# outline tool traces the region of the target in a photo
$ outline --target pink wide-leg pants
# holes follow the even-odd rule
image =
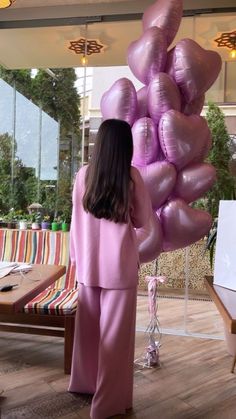
[[[94,394],[91,407],[91,419],[105,419],[113,415],[125,414],[125,410],[132,407],[133,387],[133,371],[135,328],[137,288],[116,290],[97,287],[88,287],[81,284],[78,309],[76,314],[71,376],[69,387],[69,392],[88,393]]]

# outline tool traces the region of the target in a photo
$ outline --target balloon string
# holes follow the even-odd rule
[[[157,310],[158,306],[157,304],[158,290],[158,284],[166,282],[166,277],[162,276],[156,276],[146,276],[146,280],[148,284],[148,302],[150,321],[146,331],[149,335],[149,340],[148,345],[146,348],[146,356],[145,354],[146,365],[149,367],[156,367],[160,365],[159,356],[160,339],[161,337],[160,326],[157,314]],[[156,268],[157,270],[157,263]]]

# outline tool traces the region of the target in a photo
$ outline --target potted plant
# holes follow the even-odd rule
[[[10,229],[12,229],[16,228],[17,222],[17,217],[15,212],[13,208],[9,211],[10,212],[3,217],[3,218],[6,224],[6,227]]]
[[[8,225],[7,224],[5,220],[4,215],[0,214],[0,228],[4,228]]]
[[[50,220],[50,216],[48,215],[44,215],[43,218],[41,225],[42,230],[50,230],[51,224]]]
[[[26,230],[28,227],[28,215],[26,214],[21,214],[19,217],[18,226],[19,224],[19,229],[22,230]]]
[[[61,216],[62,222],[61,227],[62,231],[66,232],[70,230],[71,214],[68,212],[64,212]]]
[[[51,227],[52,231],[56,231],[60,230],[60,227],[61,225],[59,217],[55,216],[51,224]]]
[[[32,213],[31,216],[31,223],[32,221],[31,229],[34,230],[39,230],[41,227],[41,223],[40,225],[41,219],[41,215],[38,211],[37,213]]]

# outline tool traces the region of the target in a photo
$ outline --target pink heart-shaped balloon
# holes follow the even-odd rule
[[[191,115],[195,114],[200,115],[204,105],[205,99],[205,94],[203,94],[188,104],[183,101],[182,106],[182,112],[186,115]]]
[[[125,78],[121,78],[114,83],[108,91],[103,94],[101,101],[101,112],[104,120],[113,118],[116,119],[124,120],[132,126],[133,122],[135,121],[137,109],[137,96],[135,88],[133,84],[129,79]]]
[[[167,160],[172,163],[180,170],[195,159],[199,160],[208,143],[210,132],[206,120],[202,117],[196,115],[186,116],[179,112],[174,110],[170,110],[164,114],[161,118],[158,131],[159,133],[159,139],[162,150]]]
[[[168,202],[163,208],[160,216],[163,230],[164,238],[163,251],[171,251],[185,247],[199,240],[209,232],[212,224],[212,218],[210,214],[201,210],[191,208],[182,199],[175,199]]]
[[[147,98],[148,110],[151,117],[156,124],[158,124],[161,117],[167,111],[172,109],[180,111],[181,107],[181,98],[179,90],[176,84],[168,74],[160,72],[152,80],[149,85],[148,89]]]
[[[133,140],[134,151],[133,152],[133,165],[138,166],[144,166],[155,161],[157,157],[159,149],[159,143],[158,139],[157,128],[152,119],[144,117],[137,120],[134,124],[132,128]]]
[[[149,219],[146,225],[140,229],[136,229],[136,232],[138,244],[138,248],[140,263],[146,263],[154,260],[158,257],[162,250],[163,240],[163,236],[161,224],[159,219],[157,215],[152,211],[150,215]]]
[[[216,180],[216,169],[211,164],[207,163],[203,163],[201,164],[193,164],[188,166],[179,172],[174,190],[172,195],[182,199],[188,203],[195,201],[201,197],[212,187]]]
[[[211,86],[217,78],[221,69],[222,62],[220,56],[217,52],[203,49],[200,45],[191,39],[184,39],[177,43],[174,49],[174,53],[169,55],[167,65],[168,72],[174,75],[175,80],[181,91],[187,103],[189,103],[205,93]],[[171,71],[171,65],[173,68]]]
[[[145,184],[149,192],[152,204],[153,209],[156,210],[164,204],[172,191],[175,185],[177,174],[175,168],[172,164],[165,161],[160,162],[155,162],[144,167],[138,167]]]
[[[145,86],[143,87],[137,91],[137,102],[138,100],[137,109],[137,119],[145,117],[148,117],[149,115],[147,107],[147,92],[148,88],[149,87]]]
[[[148,27],[156,26],[161,28],[165,31],[169,45],[171,44],[178,30],[181,20],[182,16],[183,8],[182,0],[157,0],[154,4],[150,5],[145,11],[143,15],[143,26],[145,31]]]
[[[158,72],[163,71],[166,63],[167,51],[167,47],[166,38],[163,32],[160,28],[155,27],[151,27],[145,32],[143,34],[138,40],[131,43],[128,48],[127,60],[130,68],[136,78],[146,85],[148,85],[151,80]]]

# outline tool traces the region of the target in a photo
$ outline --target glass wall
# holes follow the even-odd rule
[[[70,214],[71,208],[71,188],[74,175],[78,169],[79,161],[79,130],[74,128],[65,118],[62,122],[51,115],[53,107],[51,103],[56,107],[55,98],[48,97],[42,99],[42,93],[50,95],[47,90],[40,92],[41,98],[41,105],[34,103],[31,98],[19,92],[21,85],[13,83],[9,84],[0,78],[0,161],[1,165],[0,174],[1,179],[0,190],[0,218],[6,218],[11,212],[15,217],[27,215],[29,206],[33,203],[42,205],[44,214],[48,213],[52,219],[61,215],[66,211]],[[79,96],[76,92],[74,108],[79,127]],[[66,205],[63,201],[62,197],[66,198]],[[63,95],[58,101],[62,101]]]
[[[215,103],[224,103],[225,99],[225,87],[226,67],[226,63],[223,63],[221,72],[220,73],[217,79],[211,87],[206,93],[205,98],[206,105],[208,101],[211,101]],[[235,100],[236,102],[236,97]]]
[[[225,94],[225,98],[224,102],[229,103],[236,103],[236,62],[227,62],[226,71],[226,79]]]
[[[221,104],[236,104],[236,85],[235,81],[236,67],[236,62],[230,61],[228,62],[223,62],[221,71],[219,76],[215,82],[206,94],[206,102],[210,101]]]
[[[11,192],[8,203],[9,209],[16,206],[19,211],[27,208],[21,208],[22,203],[25,207],[26,202],[18,201],[15,198],[17,183],[16,184],[17,177],[27,181],[33,181],[27,185],[35,190],[27,191],[27,196],[40,203],[40,198],[39,194],[41,181],[56,181],[58,177],[58,152],[59,130],[59,122],[48,115],[39,107],[16,90],[16,88],[11,86],[1,79],[0,82],[0,112],[1,116],[0,123],[0,147],[3,148],[3,144],[2,139],[7,138],[11,151]],[[33,202],[27,202],[28,206]]]

